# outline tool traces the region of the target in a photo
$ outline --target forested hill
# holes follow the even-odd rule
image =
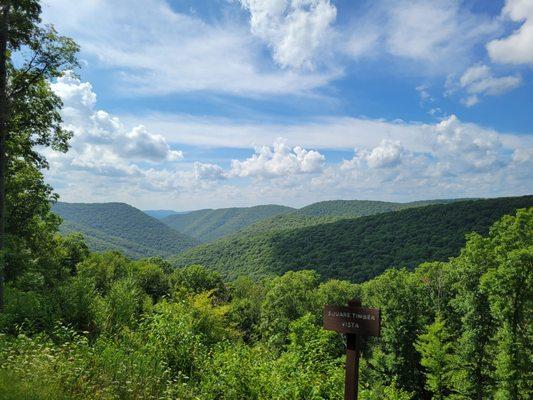
[[[292,230],[298,228],[303,228],[321,224],[335,222],[342,219],[373,215],[382,213],[435,204],[443,204],[461,201],[471,200],[473,199],[448,199],[438,200],[427,200],[404,203],[398,203],[377,201],[361,200],[336,200],[317,202],[289,213],[280,215],[265,219],[242,229],[239,233],[248,235],[271,231]]]
[[[229,278],[245,273],[256,276],[261,276],[272,273],[279,274],[290,270],[313,269],[319,272],[323,279],[333,278],[346,279],[358,282],[371,278],[392,267],[407,267],[412,268],[425,261],[444,260],[456,255],[465,242],[465,235],[470,232],[487,233],[489,226],[503,215],[514,213],[517,208],[533,207],[533,196],[464,201],[413,208],[352,219],[341,219],[337,221],[293,229],[272,230],[254,233],[249,231],[227,237],[189,250],[176,256],[173,261],[176,266],[200,264],[219,271]]]
[[[299,215],[314,216],[318,217],[322,216],[341,217],[355,217],[372,215],[385,212],[396,211],[408,208],[416,207],[433,204],[449,203],[451,202],[460,201],[460,199],[450,199],[448,200],[432,200],[403,203],[388,202],[365,200],[335,200],[318,202],[302,208],[295,212]]]
[[[158,255],[167,256],[175,254],[198,244],[197,240],[172,229],[156,219],[149,216],[140,210],[124,203],[66,203],[60,202],[52,205],[52,210],[62,217],[64,221],[60,228],[63,233],[79,232],[83,233],[90,248],[95,251],[114,250],[119,250],[131,257],[138,258]]]
[[[174,214],[161,219],[161,221],[170,227],[178,231],[193,237],[203,242],[207,242],[235,232],[258,221],[274,216],[294,211],[294,208],[276,205],[260,205],[260,206],[236,208],[212,209],[207,209],[195,211],[183,214]]]
[[[331,222],[340,218],[351,218],[370,215],[430,204],[435,204],[455,201],[457,200],[433,200],[408,203],[399,203],[363,200],[333,200],[314,203],[299,209],[276,205],[262,205],[251,207],[215,209],[207,209],[184,213],[170,213],[162,218],[160,212],[144,211],[150,215],[156,217],[175,230],[196,238],[203,242],[209,242],[227,235],[233,234],[240,230],[251,227],[251,231],[262,231],[287,227],[302,227],[325,222]]]

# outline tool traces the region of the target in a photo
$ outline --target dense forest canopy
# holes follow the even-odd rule
[[[372,215],[382,213],[427,205],[447,203],[462,200],[460,199],[450,199],[446,200],[435,200],[419,201],[404,203],[363,200],[333,200],[314,203],[299,209],[294,213],[299,215],[316,216],[322,216],[345,217],[349,218]]]
[[[251,226],[242,232],[211,243],[198,246],[176,256],[172,262],[177,266],[200,264],[221,272],[224,276],[234,277],[244,273],[254,276],[283,273],[290,270],[315,269],[324,279],[331,278],[344,279],[360,282],[377,275],[390,267],[405,267],[412,268],[425,261],[444,261],[457,254],[465,242],[465,234],[471,232],[486,233],[491,224],[503,215],[522,207],[533,206],[533,196],[465,201],[419,207],[352,219],[342,219],[327,223],[327,217],[303,217],[304,227],[291,229],[289,225],[297,223],[289,214]],[[268,229],[261,229],[266,222]],[[276,225],[281,225],[282,229],[276,229]]]
[[[170,228],[158,220],[147,215],[138,209],[123,203],[67,203],[59,202],[52,205],[52,210],[64,219],[60,229],[64,233],[81,232],[87,239],[87,243],[93,251],[119,250],[132,257],[138,258],[154,256],[169,256],[199,244],[197,240]]]
[[[79,238],[67,237],[60,240],[53,265],[62,266],[66,271],[50,285],[27,277],[8,283],[6,310],[0,317],[0,392],[8,399],[234,399],[342,399],[345,349],[341,335],[320,328],[323,304],[343,304],[357,296],[366,305],[382,309],[382,335],[364,343],[360,385],[361,400],[460,399],[490,398],[528,400],[533,394],[529,371],[533,332],[533,207],[499,219],[486,235],[471,234],[458,256],[446,262],[423,263],[412,271],[392,268],[376,278],[360,284],[334,279],[323,279],[316,271],[299,270],[257,281],[245,276],[227,282],[216,272],[195,264],[177,270],[160,258],[131,261],[119,253],[91,254]]]

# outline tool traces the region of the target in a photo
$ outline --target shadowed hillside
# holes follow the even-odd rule
[[[465,242],[465,234],[472,231],[485,234],[492,223],[505,214],[513,214],[516,209],[533,206],[533,196],[482,200],[473,200],[419,207],[353,219],[345,219],[301,228],[255,232],[245,231],[209,244],[202,245],[176,256],[174,262],[176,266],[199,264],[215,269],[230,277],[245,273],[257,276],[301,269],[313,269],[319,272],[324,279],[332,278],[347,279],[359,282],[375,276],[391,267],[407,267],[412,268],[423,261],[444,260],[456,255]]]

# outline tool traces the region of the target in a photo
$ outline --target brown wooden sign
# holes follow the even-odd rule
[[[380,336],[380,311],[376,308],[326,305],[324,308],[323,323],[324,330],[325,329],[347,334],[353,334],[367,336]]]
[[[323,325],[324,329],[330,330],[346,334],[346,348],[345,385],[345,391],[344,396],[345,400],[357,400],[358,396],[358,382],[360,347],[360,342],[362,337],[367,336],[380,336],[380,309],[361,307],[361,302],[357,299],[349,301],[348,306],[341,306],[325,305],[324,312]]]

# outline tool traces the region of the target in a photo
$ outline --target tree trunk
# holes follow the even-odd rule
[[[4,288],[5,266],[5,252],[6,238],[5,226],[6,216],[6,189],[5,187],[7,171],[6,139],[8,134],[8,111],[7,88],[7,53],[8,31],[9,5],[4,5],[1,11],[0,30],[0,311],[3,311],[4,305]]]

